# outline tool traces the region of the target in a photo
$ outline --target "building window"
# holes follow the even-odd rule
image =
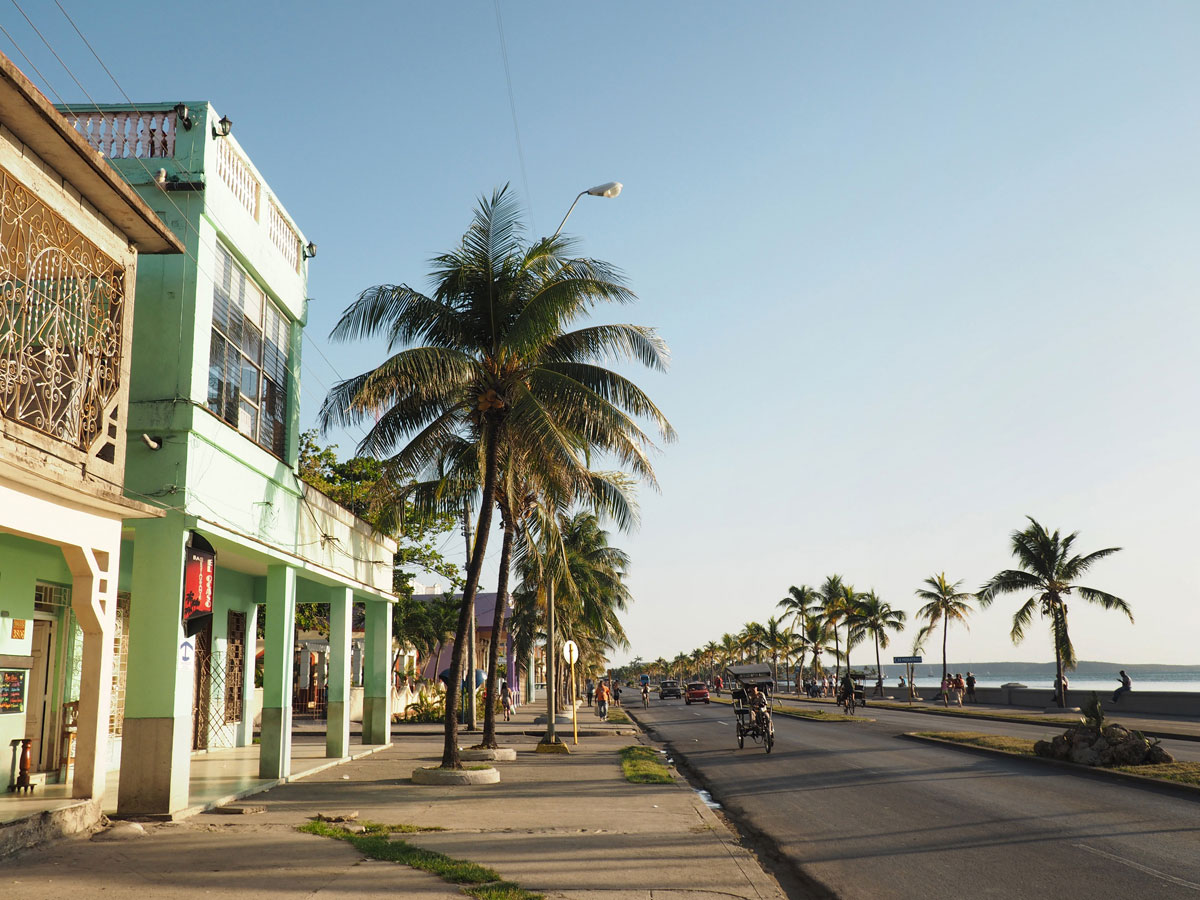
[[[117,602],[113,643],[112,688],[108,734],[112,737],[121,737],[123,733],[123,724],[127,681],[129,634],[129,622],[131,594],[120,591],[117,595]]]
[[[218,245],[214,288],[213,325],[210,347],[208,408],[252,440],[281,458],[285,455],[287,409],[287,365],[289,325],[286,318],[237,264],[225,248]]]

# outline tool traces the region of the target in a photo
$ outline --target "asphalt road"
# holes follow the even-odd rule
[[[913,730],[983,729],[984,724],[881,711],[875,724],[824,723],[776,717],[776,747],[770,756],[754,744],[737,751],[734,716],[727,706],[653,701],[648,711],[637,706],[634,714],[690,766],[732,817],[770,840],[791,866],[839,898],[890,898],[1057,898],[1200,898],[1200,802],[1119,783],[1109,783],[1052,768],[912,742],[898,735]]]

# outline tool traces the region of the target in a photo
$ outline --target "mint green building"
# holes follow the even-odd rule
[[[190,756],[195,752],[253,743],[257,617],[263,614],[260,776],[268,779],[288,776],[295,673],[301,669],[293,640],[296,602],[328,603],[331,623],[329,665],[313,683],[327,703],[327,757],[347,756],[350,716],[352,603],[366,603],[362,712],[364,744],[389,742],[393,542],[297,479],[299,373],[310,244],[209,103],[110,106],[67,117],[173,231],[186,248],[183,256],[146,258],[139,266],[130,381],[125,489],[127,496],[162,510],[162,517],[125,521],[119,588],[128,603],[126,645],[117,651],[116,678],[125,688],[112,757],[120,759],[118,810],[121,814],[170,814],[187,807]]]

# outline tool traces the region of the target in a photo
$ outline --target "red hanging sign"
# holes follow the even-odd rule
[[[185,622],[195,617],[213,614],[213,586],[215,566],[215,553],[195,547],[188,547],[185,556],[185,573],[183,607],[183,618]]]

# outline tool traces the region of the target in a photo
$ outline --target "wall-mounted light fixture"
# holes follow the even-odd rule
[[[144,432],[141,436],[142,441],[152,452],[161,449],[162,444],[162,437],[152,437]]]
[[[154,175],[154,181],[160,188],[165,186],[167,182],[167,172],[165,168],[159,168]]]
[[[232,128],[232,120],[225,115],[219,121],[212,126],[212,134],[214,138],[226,137],[230,135]]]
[[[177,118],[177,122],[183,126],[184,130],[191,130],[194,123],[190,115],[188,106],[182,102],[175,105],[173,109]]]
[[[303,254],[305,259],[310,259],[315,257],[317,253],[317,245],[313,242],[309,242],[303,249]]]

